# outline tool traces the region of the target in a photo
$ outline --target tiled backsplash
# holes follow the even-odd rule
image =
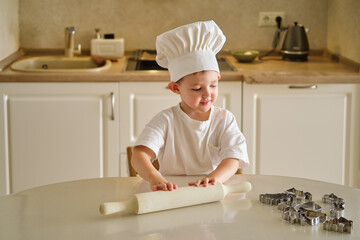
[[[101,28],[103,34],[113,32],[116,36],[125,38],[125,50],[131,50],[142,48],[155,48],[155,39],[157,35],[178,26],[196,21],[213,19],[223,31],[227,38],[224,49],[248,48],[259,49],[270,49],[276,27],[258,27],[259,11],[285,11],[285,26],[297,20],[309,29],[308,36],[311,49],[326,49],[327,0],[304,0],[300,1],[288,0],[278,0],[274,1],[262,0],[142,0],[85,0],[51,0],[46,1],[32,0],[20,0],[20,10],[21,46],[25,48],[62,48],[64,44],[64,35],[63,30],[66,25],[74,25],[79,28],[76,37],[76,41],[82,44],[83,48],[88,49],[90,45],[90,40],[94,34],[94,28]]]
[[[264,50],[270,49],[274,33],[276,27],[258,27],[258,17],[260,11],[285,11],[285,26],[297,21],[309,29],[308,36],[310,44],[310,49],[328,49],[333,52],[360,63],[360,29],[357,24],[360,20],[360,0],[270,0],[127,0],[4,0],[1,5],[0,30],[0,60],[14,52],[20,47],[34,49],[38,48],[59,49],[64,48],[64,27],[71,24],[79,28],[76,37],[76,43],[81,43],[84,49],[90,49],[90,41],[94,34],[94,28],[101,28],[103,33],[115,33],[116,37],[123,37],[125,41],[125,49],[129,51],[140,48],[155,48],[155,39],[158,34],[178,26],[196,21],[213,19],[223,31],[227,38],[224,49],[236,49],[240,48]]]

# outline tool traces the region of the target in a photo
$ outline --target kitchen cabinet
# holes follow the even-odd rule
[[[359,168],[360,156],[359,150],[360,140],[360,130],[359,126],[360,118],[360,86],[355,84],[324,84],[305,86],[292,86],[281,84],[268,85],[244,84],[243,132],[247,140],[249,156],[251,164],[249,168],[245,169],[245,173],[288,176],[313,179],[334,183],[360,187],[359,180],[360,172]]]
[[[128,176],[128,167],[126,155],[126,147],[134,145],[137,138],[146,124],[158,113],[163,110],[176,105],[180,102],[180,97],[167,88],[168,82],[120,82],[120,107],[121,111],[120,118],[120,127],[122,131],[120,136],[121,154],[121,176]],[[241,111],[241,96],[242,82],[223,82],[219,81],[219,94],[215,105],[218,106],[223,107],[231,111],[236,117],[239,127],[241,126],[241,120],[242,116]]]
[[[0,83],[0,177],[0,195],[3,195],[42,185],[78,179],[119,176],[119,138],[118,83]]]

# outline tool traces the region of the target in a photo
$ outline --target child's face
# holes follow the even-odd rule
[[[191,118],[199,120],[207,120],[211,106],[215,103],[218,95],[218,80],[220,79],[220,75],[214,71],[204,71],[188,75],[183,78],[180,83],[177,83],[178,90],[182,100],[180,105],[184,112],[188,114]]]

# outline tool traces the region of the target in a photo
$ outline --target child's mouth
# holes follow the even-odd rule
[[[200,104],[205,105],[207,105],[211,102],[209,101],[202,101],[204,102],[200,102]]]

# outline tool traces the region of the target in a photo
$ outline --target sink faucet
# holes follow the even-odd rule
[[[74,48],[74,37],[76,30],[76,28],[72,26],[67,26],[65,29],[65,56],[68,57],[73,57],[75,52],[75,54],[81,54],[81,44],[78,44],[78,48],[76,51]]]

